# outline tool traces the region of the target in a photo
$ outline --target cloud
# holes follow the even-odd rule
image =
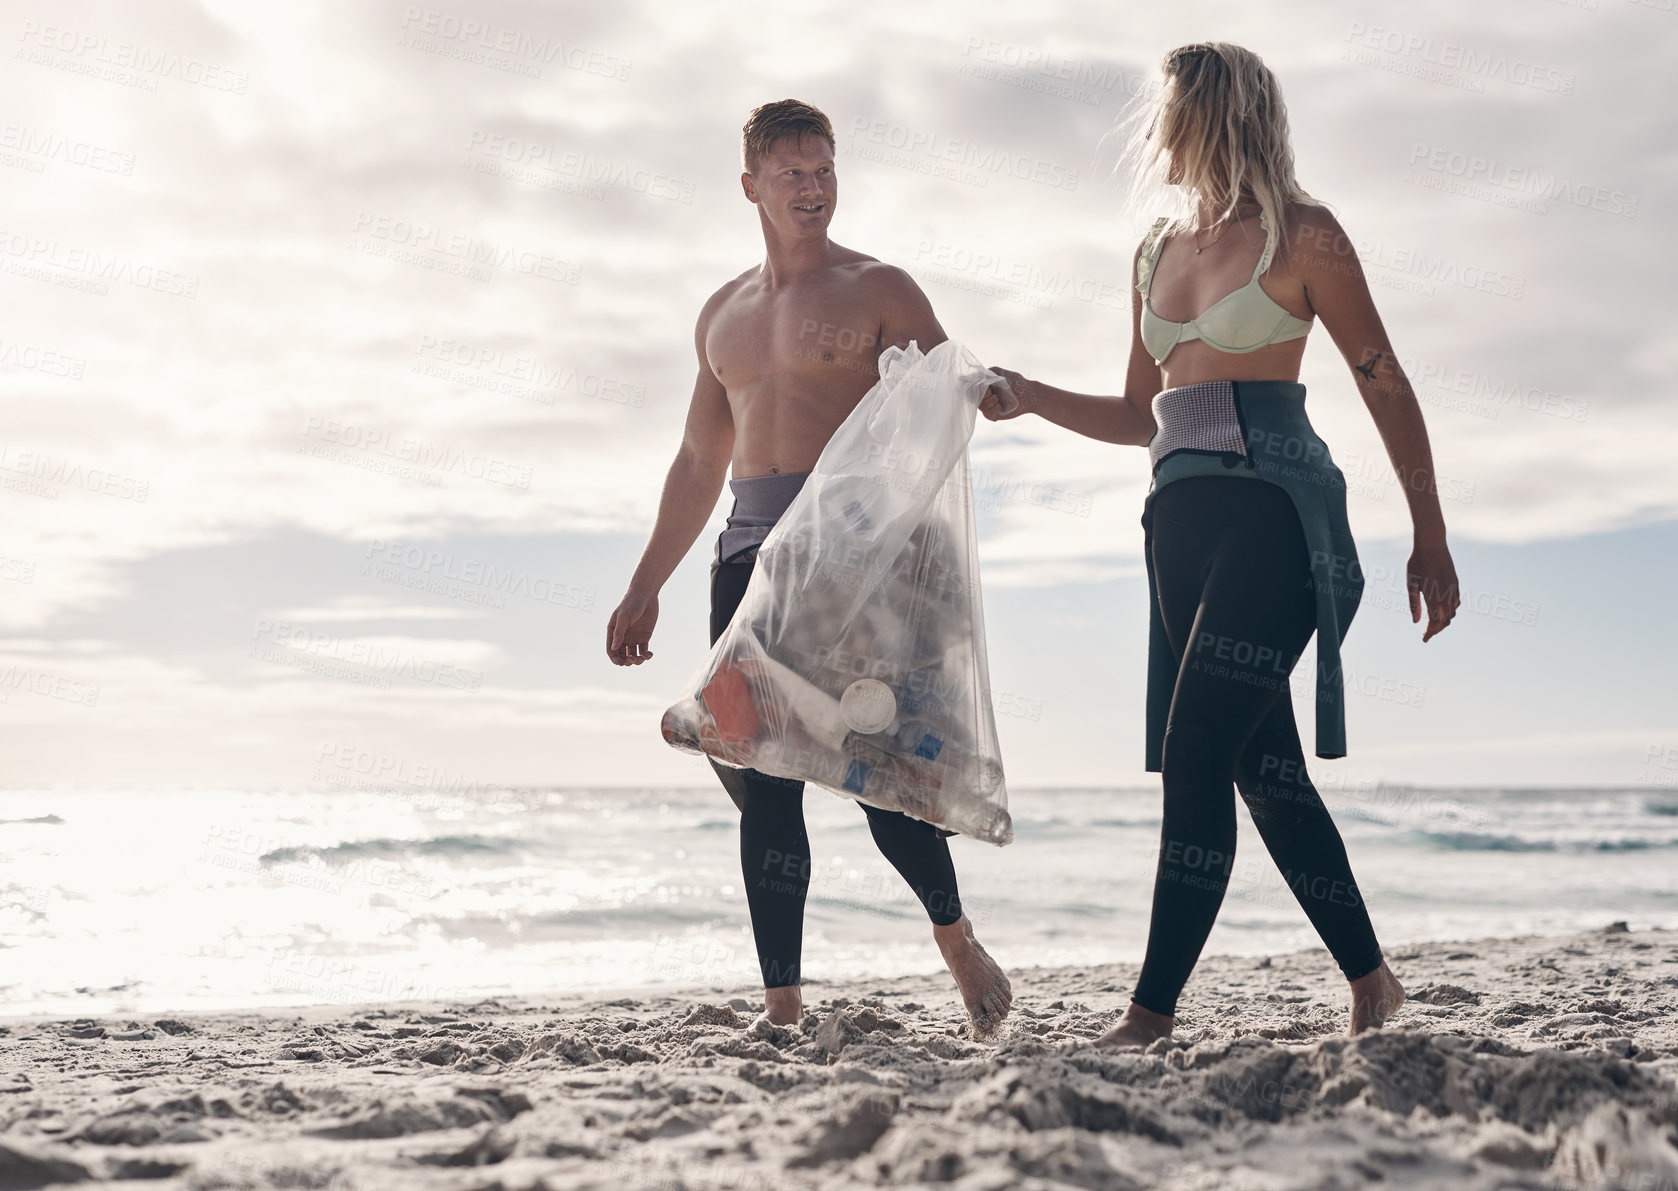
[[[276,619],[300,624],[317,623],[404,620],[440,620],[481,618],[483,612],[462,608],[441,608],[425,605],[398,604],[373,597],[342,596],[322,606],[297,608],[276,611],[272,614]]]
[[[1678,118],[1657,93],[1671,16],[1644,6],[1546,7],[1518,28],[1442,3],[1368,13],[1215,14],[1202,5],[1099,11],[1062,1],[988,14],[957,4],[786,11],[768,3],[686,8],[523,3],[267,7],[217,1],[147,12],[91,2],[52,17],[88,49],[60,49],[40,13],[18,19],[25,56],[0,81],[11,122],[0,278],[12,316],[0,341],[0,527],[0,629],[44,641],[130,604],[149,559],[226,557],[285,532],[350,543],[647,532],[694,380],[693,321],[707,294],[763,257],[755,213],[738,192],[738,129],[752,105],[791,94],[822,104],[835,120],[843,183],[835,239],[914,270],[948,330],[989,359],[1078,391],[1116,393],[1128,358],[1130,255],[1152,211],[1123,212],[1103,136],[1170,46],[1216,31],[1261,51],[1286,91],[1301,176],[1357,238],[1383,320],[1424,401],[1455,541],[1541,544],[1678,518],[1678,409],[1665,396],[1678,356],[1664,324],[1677,231],[1656,216],[1678,194]],[[1099,582],[1138,574],[1146,455],[1015,422],[978,428],[974,448],[986,582],[1011,589]],[[1312,417],[1353,480],[1352,519],[1361,541],[1403,541],[1406,506],[1327,326],[1317,327],[1304,360]],[[296,624],[366,630],[353,638],[486,667],[485,692],[511,648],[404,636],[427,619],[482,622],[482,609],[353,596],[332,573],[285,605]],[[196,713],[226,693],[228,678],[120,647],[102,662],[114,690],[157,685],[157,712]],[[324,716],[363,695],[297,672],[262,671],[254,689]],[[512,695],[470,703],[518,723],[572,723],[561,704]],[[99,71],[125,43],[156,68]],[[74,707],[17,696],[12,708],[63,719]],[[83,662],[65,645],[52,658],[71,677]]]

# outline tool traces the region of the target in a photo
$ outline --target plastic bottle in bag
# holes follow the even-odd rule
[[[996,378],[962,345],[948,340],[924,355],[915,344],[881,353],[881,378],[833,435],[799,493],[760,547],[746,594],[684,696],[664,714],[664,738],[675,747],[707,753],[721,763],[800,780],[999,845],[1013,838],[993,711],[983,693],[989,688],[967,447],[979,402]]]

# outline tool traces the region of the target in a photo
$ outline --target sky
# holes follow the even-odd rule
[[[0,402],[0,779],[10,786],[706,785],[704,764],[663,744],[657,721],[705,657],[706,568],[727,500],[663,592],[652,663],[618,670],[604,658],[605,626],[645,541],[694,382],[693,321],[709,293],[763,257],[758,221],[739,188],[739,127],[756,104],[796,96],[833,118],[841,189],[832,237],[912,272],[950,334],[989,361],[1074,390],[1119,393],[1129,349],[1128,262],[1154,211],[1127,211],[1110,130],[1153,87],[1163,53],[1189,40],[1228,39],[1257,51],[1282,81],[1301,184],[1334,210],[1357,244],[1378,308],[1427,416],[1466,605],[1454,626],[1424,646],[1403,605],[1406,506],[1347,368],[1325,334],[1313,335],[1302,366],[1311,417],[1349,479],[1351,519],[1371,582],[1347,642],[1349,758],[1316,766],[1318,783],[1678,785],[1678,631],[1671,620],[1678,573],[1678,341],[1672,334],[1678,120],[1666,83],[1678,54],[1678,9],[1666,0],[1117,5],[644,3],[55,3],[0,4],[13,56],[0,81]],[[1026,420],[978,425],[972,442],[992,686],[1010,785],[1142,785],[1146,589],[1140,559],[1146,455]]]

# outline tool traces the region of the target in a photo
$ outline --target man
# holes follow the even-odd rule
[[[712,568],[710,633],[714,644],[745,593],[759,545],[795,496],[833,433],[878,379],[877,356],[888,346],[916,343],[925,352],[947,339],[925,296],[906,272],[828,240],[837,194],[834,133],[827,117],[810,105],[785,99],[756,108],[742,131],[743,192],[758,210],[767,258],[714,292],[699,314],[695,335],[698,375],[679,450],[666,478],[653,533],[608,628],[608,656],[616,665],[639,665],[653,656],[648,647],[658,614],[657,594],[705,526],[732,461],[734,504]],[[802,924],[811,863],[802,807],[803,783],[713,763],[713,768],[741,812],[741,861],[770,1022],[783,1025],[799,1021]],[[978,1034],[992,1032],[1009,1010],[1012,994],[1006,976],[978,943],[962,910],[945,832],[900,813],[861,804],[877,845],[919,897]]]

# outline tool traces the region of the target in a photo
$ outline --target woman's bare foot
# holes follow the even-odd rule
[[[786,1026],[795,1025],[800,1021],[803,1011],[800,986],[794,985],[765,989],[765,1016],[773,1025]]]
[[[1353,999],[1349,1034],[1355,1035],[1380,1026],[1401,1006],[1405,999],[1405,991],[1384,960],[1376,970],[1350,983]]]
[[[1010,1010],[1012,999],[1011,985],[1006,975],[975,938],[970,921],[964,915],[953,925],[933,927],[934,935],[944,959],[955,979],[969,1015],[975,1038],[985,1039],[993,1036]]]
[[[1159,1038],[1171,1036],[1175,1017],[1159,1014],[1144,1008],[1133,1000],[1129,1004],[1120,1022],[1095,1042],[1099,1049],[1116,1050],[1142,1050]]]

